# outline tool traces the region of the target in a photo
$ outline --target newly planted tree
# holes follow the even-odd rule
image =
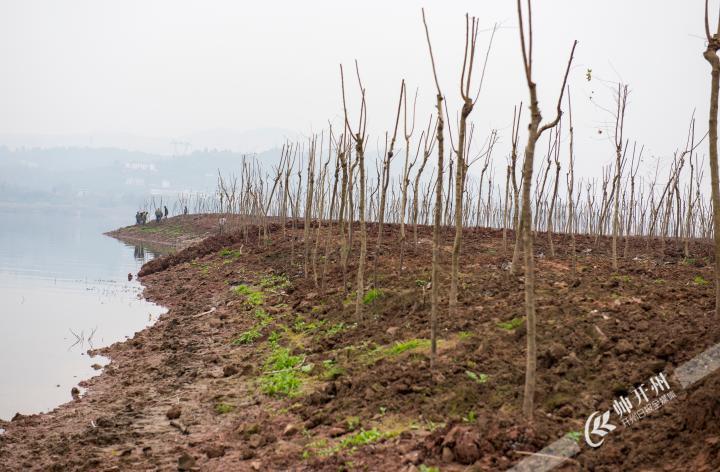
[[[437,174],[435,188],[435,203],[434,212],[433,237],[431,292],[431,355],[434,362],[437,348],[437,322],[439,302],[440,232],[442,213],[442,199],[443,193],[442,189],[444,161],[444,141],[443,96],[437,76],[436,68],[425,13],[423,8],[422,15],[429,51],[434,79],[437,91],[436,98],[436,110],[437,116],[436,134],[438,149]]]
[[[561,119],[561,105],[564,92],[577,41],[573,43],[556,108],[556,118],[541,126],[542,119],[537,96],[537,86],[532,77],[532,63],[533,42],[531,0],[527,0],[528,19],[527,23],[528,39],[526,39],[521,0],[517,0],[517,7],[523,64],[529,93],[531,119],[528,128],[528,135],[524,155],[522,201],[521,229],[523,244],[523,255],[525,274],[525,307],[527,331],[527,346],[526,375],[523,402],[523,411],[528,419],[532,419],[534,407],[534,398],[536,379],[536,313],[534,287],[535,283],[532,225],[532,214],[530,192],[532,183],[534,154],[537,141],[544,132],[555,127]]]
[[[344,77],[342,66],[340,66],[342,95],[346,129],[355,143],[356,162],[359,169],[359,185],[360,189],[359,202],[360,233],[361,243],[357,275],[355,312],[356,318],[362,318],[362,311],[364,292],[364,277],[365,263],[367,248],[367,235],[365,211],[365,201],[366,187],[364,153],[365,149],[367,122],[367,115],[365,94],[365,90],[361,81],[357,61],[355,62],[357,78],[361,96],[361,105],[357,128],[357,132],[353,132],[348,116],[345,96]]]
[[[466,160],[466,147],[467,119],[475,106],[480,89],[473,99],[470,91],[479,26],[476,17],[469,18],[466,14],[466,32],[464,58],[460,82],[460,92],[463,103],[460,116],[457,148],[455,149],[456,163],[454,215],[455,231],[452,254],[451,277],[451,283],[449,295],[449,306],[450,314],[454,313],[457,304],[458,294],[459,259],[462,236],[462,225],[463,195],[465,187]]]
[[[708,15],[708,0],[705,0],[705,30],[707,42],[707,46],[704,52],[704,57],[711,66],[711,84],[709,118],[709,159],[711,179],[711,189],[713,213],[713,223],[715,262],[715,275],[716,317],[720,317],[720,186],[720,179],[718,167],[718,150],[717,146],[718,132],[718,97],[720,89],[720,58],[717,53],[720,48],[720,18],[715,32],[711,35]]]

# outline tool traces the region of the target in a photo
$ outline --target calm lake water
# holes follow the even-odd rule
[[[0,418],[8,420],[17,412],[25,414],[47,411],[71,399],[71,389],[80,381],[98,374],[90,365],[107,363],[107,359],[98,356],[91,358],[85,351],[126,339],[155,321],[165,310],[140,298],[142,288],[136,280],[128,281],[128,273],[136,274],[142,264],[154,256],[150,251],[106,237],[101,233],[131,223],[134,215],[92,211],[19,211],[0,208]]]

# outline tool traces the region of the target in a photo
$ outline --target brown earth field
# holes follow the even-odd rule
[[[399,227],[386,224],[372,291],[377,225],[369,225],[367,281],[362,317],[356,319],[353,292],[360,237],[356,231],[347,276],[349,292],[344,291],[336,228],[322,227],[316,285],[312,263],[305,278],[302,224],[270,224],[266,233],[254,227],[217,234],[218,215],[174,217],[149,230],[130,226],[112,234],[157,242],[201,241],[147,263],[140,272],[145,297],[169,308],[158,321],[129,340],[96,351],[112,359],[102,374],[83,383],[87,393],[47,414],[17,416],[10,422],[0,422],[0,470],[112,470],[425,471],[504,470],[565,435],[577,440],[580,452],[554,470],[637,471],[720,471],[720,372],[712,373],[685,390],[672,376],[677,367],[720,341],[720,324],[714,315],[712,252],[708,242],[692,241],[692,259],[683,258],[680,243],[630,239],[629,254],[614,273],[609,256],[610,240],[577,237],[578,273],[571,275],[567,235],[554,235],[557,257],[548,257],[547,234],[537,234],[538,375],[534,422],[526,422],[521,412],[525,367],[524,291],[522,278],[509,275],[501,230],[467,229],[463,240],[458,311],[449,317],[445,295],[439,314],[438,355],[432,365],[429,351],[431,228],[421,226],[417,247],[410,228],[403,271],[399,270]],[[643,384],[651,401],[655,396],[648,380],[663,371],[676,397],[630,426],[622,425],[613,411],[612,401],[624,395],[635,405],[634,387]],[[611,423],[617,426],[596,450],[586,445],[582,434],[589,414],[612,411]],[[448,293],[452,228],[443,231],[443,293]],[[314,227],[308,253],[313,256],[316,235]]]

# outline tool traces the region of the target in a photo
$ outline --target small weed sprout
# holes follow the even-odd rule
[[[348,329],[354,328],[357,324],[348,325],[342,322],[333,325],[329,328],[327,329],[326,334],[328,336],[333,336]]]
[[[278,347],[279,340],[281,336],[281,335],[278,331],[274,331],[272,332],[271,332],[268,338],[268,341],[270,345],[273,349]]]
[[[516,329],[522,325],[524,321],[524,317],[516,317],[518,318],[513,318],[512,320],[505,322],[501,322],[497,324],[497,326],[505,330],[511,331],[515,329]]]
[[[357,416],[351,416],[347,418],[346,419],[346,425],[347,423],[348,430],[353,431],[357,429],[360,425],[360,418]]]
[[[581,436],[581,432],[577,431],[571,431],[567,433],[566,434],[565,436],[579,443],[582,435]]]
[[[259,325],[255,325],[253,328],[240,334],[232,343],[234,345],[240,345],[251,344],[262,336]]]
[[[323,361],[324,372],[321,377],[326,380],[333,380],[339,377],[344,374],[344,369],[338,365],[335,360],[329,359]]]
[[[288,369],[266,375],[261,378],[261,385],[263,392],[269,395],[281,395],[292,396],[296,394],[300,386],[300,380],[296,372]]]
[[[440,472],[440,468],[433,466],[428,466],[424,464],[421,464],[418,469],[419,472]]]
[[[267,275],[262,278],[260,282],[260,286],[265,289],[276,291],[286,290],[291,287],[291,284],[288,277],[285,275]]]
[[[253,306],[257,306],[261,305],[264,301],[264,296],[262,292],[254,289],[244,284],[241,284],[233,289],[236,294],[245,296],[247,303]]]
[[[704,286],[709,284],[709,283],[703,276],[699,275],[693,279],[693,282],[694,284]]]
[[[235,250],[227,248],[224,248],[219,251],[218,255],[223,258],[226,259],[237,259],[241,257],[242,255],[242,251],[238,249],[239,250]]]
[[[214,409],[217,414],[226,414],[234,410],[235,407],[233,405],[221,402],[221,403],[216,404]]]
[[[465,371],[467,377],[479,384],[483,384],[487,382],[489,378],[487,374],[482,373],[478,374],[469,370]]]
[[[388,355],[398,355],[409,350],[430,346],[430,340],[424,339],[410,339],[410,340],[395,343],[394,345],[390,347],[385,349]]]
[[[368,305],[373,303],[376,300],[382,296],[382,292],[378,289],[374,288],[372,288],[364,295],[363,300],[362,300],[364,305]]]
[[[341,448],[354,448],[366,445],[380,440],[383,436],[381,432],[376,428],[369,430],[362,429],[358,432],[342,440],[340,444]]]
[[[272,322],[272,318],[265,310],[261,308],[257,308],[255,311],[254,315],[260,322],[261,326],[266,326]]]
[[[266,374],[261,377],[261,387],[263,392],[269,395],[281,395],[292,396],[296,395],[299,390],[301,383],[298,372],[295,368],[299,366],[302,362],[301,356],[292,356],[289,349],[283,348],[277,346],[277,340],[275,339],[274,350],[268,358],[265,365]]]

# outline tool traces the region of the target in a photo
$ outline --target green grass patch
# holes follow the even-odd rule
[[[260,382],[262,391],[269,395],[278,395],[293,396],[298,393],[301,385],[300,373],[296,369],[303,361],[300,356],[291,355],[289,349],[277,346],[277,340],[275,340],[274,349],[266,361],[265,366],[266,373],[261,377]]]
[[[421,464],[418,469],[419,472],[440,472],[440,468],[433,466],[428,466],[424,464]]]
[[[277,331],[272,331],[269,336],[268,338],[268,342],[273,349],[277,348],[279,345],[279,341],[281,337],[281,333]]]
[[[254,313],[255,318],[257,318],[262,326],[266,326],[271,323],[273,319],[265,310],[261,308],[257,308]]]
[[[411,339],[406,341],[397,342],[389,347],[381,348],[384,354],[394,356],[399,355],[407,351],[430,346],[430,340],[426,339]]]
[[[264,296],[262,292],[254,289],[244,284],[235,287],[233,290],[236,294],[241,295],[246,297],[246,302],[253,306],[257,306],[261,305],[264,301]]]
[[[237,259],[241,257],[242,255],[242,251],[240,250],[235,250],[228,248],[222,248],[218,253],[219,256],[225,259]]]
[[[362,301],[364,305],[368,305],[373,303],[374,302],[379,298],[382,296],[382,291],[376,288],[373,288],[368,291],[365,294]]]
[[[512,330],[516,329],[522,325],[524,321],[524,317],[517,317],[509,321],[503,322],[498,323],[497,326],[505,330],[512,331]]]
[[[261,278],[260,282],[260,286],[265,289],[276,290],[284,290],[290,288],[291,284],[289,279],[286,275],[283,274],[279,275],[267,275]]]
[[[703,285],[708,285],[709,283],[705,278],[700,275],[694,277],[693,282],[695,284],[705,286]]]
[[[242,345],[251,344],[258,339],[262,337],[261,329],[259,325],[255,325],[253,328],[240,334],[236,339],[232,341],[232,345]]]
[[[333,336],[340,333],[352,328],[356,327],[356,324],[349,325],[342,322],[333,325],[329,327],[326,331],[326,335],[329,336]]]
[[[581,432],[577,431],[571,431],[567,433],[566,432],[565,436],[579,443],[582,435],[581,436]]]
[[[293,326],[293,331],[299,333],[303,333],[317,330],[323,326],[324,326],[325,322],[324,320],[314,321],[306,321],[302,316],[298,315]]]
[[[325,380],[333,380],[343,375],[345,371],[342,367],[337,364],[335,360],[330,359],[323,361],[323,367],[324,369],[321,376]]]
[[[487,374],[482,373],[478,374],[472,371],[468,370],[465,371],[466,376],[475,382],[479,384],[483,384],[487,382],[489,378]]]
[[[292,396],[296,395],[299,390],[301,383],[301,381],[296,371],[288,369],[282,371],[265,374],[261,379],[261,385],[262,391],[266,394],[273,396],[279,395]]]
[[[225,414],[229,413],[234,410],[234,406],[230,404],[220,402],[222,403],[217,403],[214,408],[215,412],[218,414]]]
[[[460,331],[458,334],[459,339],[462,340],[466,340],[472,337],[473,335],[471,332],[467,331]]]
[[[308,459],[312,456],[325,457],[333,456],[343,450],[353,453],[359,447],[374,443],[392,435],[389,433],[384,433],[376,428],[367,430],[363,429],[334,443],[330,443],[327,439],[324,438],[314,441],[307,445],[302,455],[303,459]]]
[[[346,418],[346,425],[347,423],[348,430],[353,431],[357,429],[360,425],[361,421],[359,416],[351,416]]]
[[[630,276],[626,275],[616,275],[612,277],[613,279],[618,281],[627,283],[631,281],[632,280]]]
[[[372,288],[365,293],[362,298],[362,303],[365,305],[369,305],[375,302],[379,298],[383,296],[383,292],[379,289],[375,288]],[[347,296],[342,302],[344,306],[348,306],[356,304],[357,295],[357,291],[351,291]]]
[[[275,370],[290,369],[296,367],[302,362],[302,357],[291,355],[289,349],[279,347],[273,351],[266,362],[266,368],[269,370]]]
[[[360,429],[360,431],[344,439],[340,443],[340,447],[344,449],[351,449],[373,443],[383,438],[383,434],[376,428],[373,428],[369,430]]]

